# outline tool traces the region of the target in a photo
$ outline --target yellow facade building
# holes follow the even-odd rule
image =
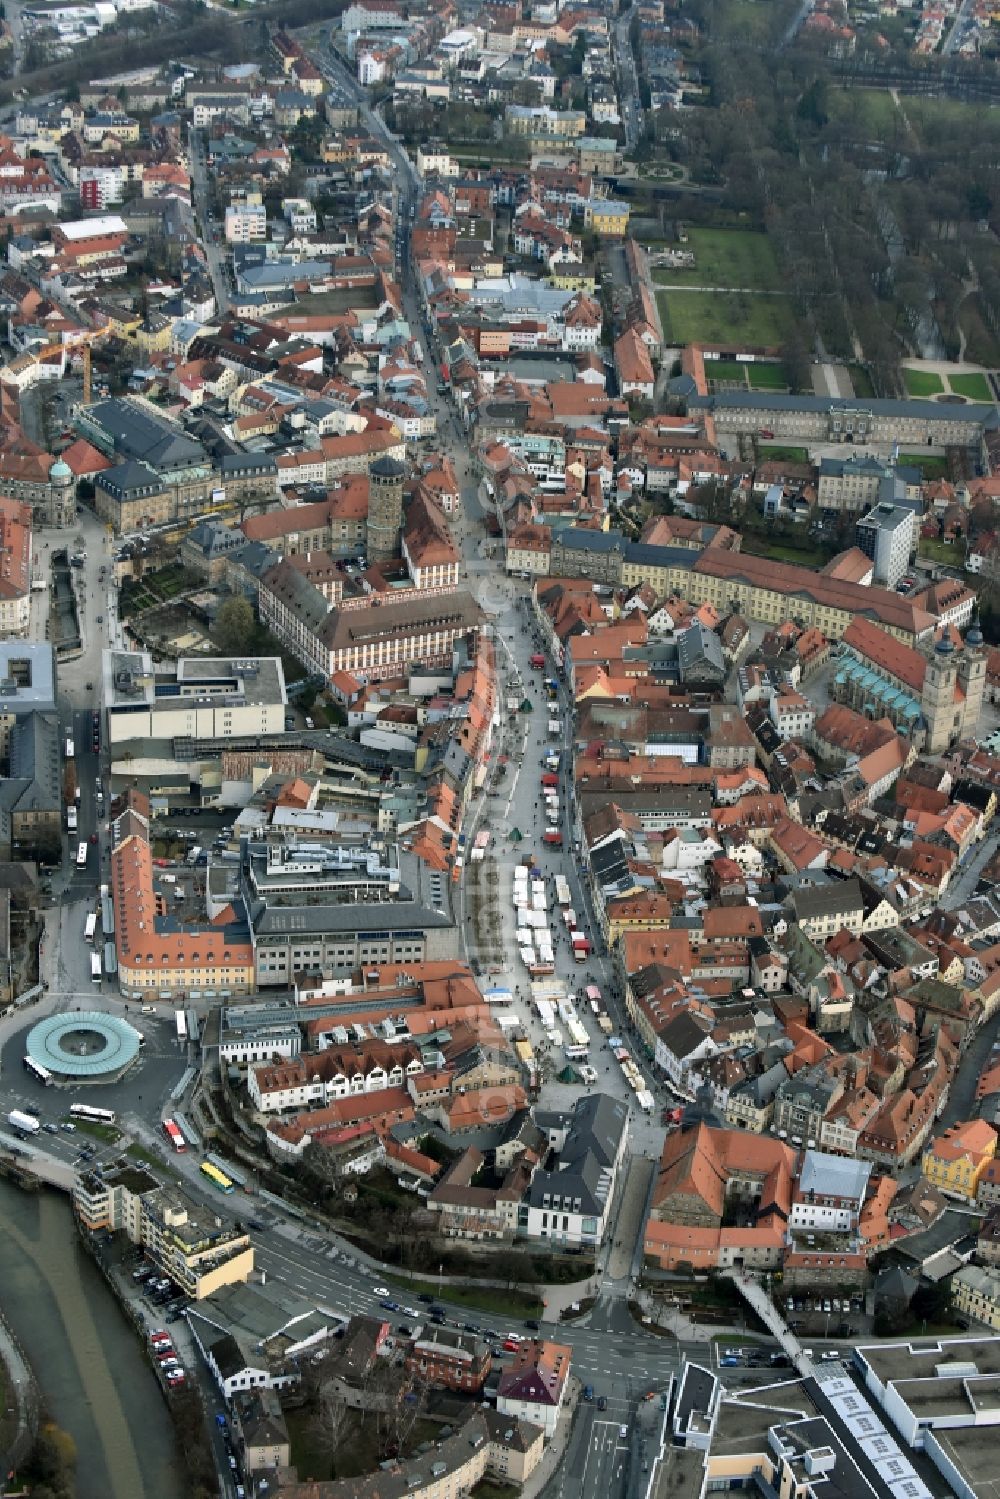
[[[976,1203],[980,1180],[996,1153],[997,1134],[984,1120],[972,1120],[954,1126],[929,1144],[922,1157],[922,1172],[925,1179],[947,1196],[969,1203]]]
[[[627,232],[630,212],[629,205],[625,202],[607,199],[588,199],[584,207],[584,222],[585,228],[602,237],[623,238]]]

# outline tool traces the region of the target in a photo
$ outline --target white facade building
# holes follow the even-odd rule
[[[916,541],[916,516],[914,511],[905,506],[881,502],[856,523],[856,543],[860,550],[874,562],[874,582],[889,587],[895,587],[906,572]]]

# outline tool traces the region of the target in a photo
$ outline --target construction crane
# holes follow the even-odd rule
[[[79,351],[82,363],[82,405],[87,406],[92,402],[92,346],[107,337],[109,330],[105,327],[93,329],[83,329],[69,336],[66,341],[67,349],[72,353]]]

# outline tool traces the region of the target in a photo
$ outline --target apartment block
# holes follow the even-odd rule
[[[227,1285],[246,1283],[254,1267],[254,1251],[246,1231],[216,1217],[179,1187],[161,1185],[148,1171],[130,1166],[106,1171],[100,1176],[88,1172],[78,1178],[73,1191],[74,1208],[84,1228],[93,1233],[123,1231],[132,1242],[141,1246],[167,1277],[175,1281],[190,1299],[201,1300]]]

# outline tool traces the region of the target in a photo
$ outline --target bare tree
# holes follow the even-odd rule
[[[326,1379],[320,1383],[315,1396],[315,1411],[310,1425],[317,1447],[335,1459],[350,1419],[351,1413],[347,1403],[334,1380]]]
[[[414,1371],[398,1367],[387,1359],[376,1359],[366,1384],[374,1397],[370,1412],[375,1424],[378,1450],[381,1460],[396,1456],[403,1452],[415,1424],[426,1409],[428,1387],[425,1380]]]

